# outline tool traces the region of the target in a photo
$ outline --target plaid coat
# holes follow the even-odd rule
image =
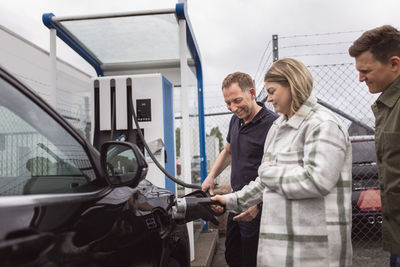
[[[258,252],[258,266],[300,266],[304,267],[323,266],[351,266],[352,262],[351,229],[351,167],[352,163],[351,146],[347,132],[332,113],[318,104],[315,97],[311,96],[300,108],[298,112],[287,121],[283,115],[276,120],[268,133],[264,148],[264,156],[258,171],[259,177],[241,190],[225,196],[227,201],[227,209],[239,212],[263,200],[261,225]]]

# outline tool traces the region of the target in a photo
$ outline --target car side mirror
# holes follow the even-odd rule
[[[126,185],[133,188],[137,186],[139,182],[143,180],[146,176],[148,168],[148,165],[143,155],[137,146],[137,145],[127,142],[115,141],[110,141],[104,143],[101,147],[101,162],[104,173],[109,184],[113,186],[121,186]]]

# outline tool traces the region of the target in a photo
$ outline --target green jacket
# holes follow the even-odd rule
[[[383,249],[400,256],[400,99],[400,75],[390,87],[385,90],[371,107],[374,113],[376,121],[375,136],[375,142],[382,204],[383,222],[382,227]]]

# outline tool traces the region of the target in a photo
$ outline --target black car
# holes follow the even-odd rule
[[[353,238],[363,239],[364,241],[368,241],[367,239],[380,238],[382,220],[380,192],[379,188],[378,171],[376,160],[374,141],[374,136],[363,136],[352,139],[352,152],[353,156],[352,175],[352,207],[353,223],[352,227],[353,231]]]
[[[180,225],[171,215],[171,210],[175,197],[170,191],[156,187],[144,180],[147,170],[147,164],[140,150],[134,144],[122,142],[106,142],[99,152],[75,131],[60,115],[32,91],[6,71],[0,67],[0,266],[150,266],[190,266],[188,236],[186,226],[182,220]]]

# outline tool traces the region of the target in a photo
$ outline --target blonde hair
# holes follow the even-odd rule
[[[274,62],[270,69],[266,72],[264,79],[265,82],[274,82],[278,83],[283,86],[290,88],[291,95],[292,97],[292,101],[290,109],[291,113],[295,114],[311,94],[313,86],[313,79],[311,73],[305,65],[299,61],[291,58],[285,58]]]

